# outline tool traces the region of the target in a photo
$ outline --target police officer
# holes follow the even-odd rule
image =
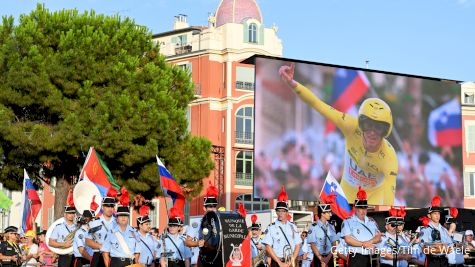
[[[95,216],[95,211],[99,205],[93,201],[90,206],[90,209],[85,209],[80,220],[81,224],[82,224],[80,228],[76,233],[74,238],[73,247],[73,251],[75,259],[74,260],[74,267],[81,267],[85,265],[90,265],[91,259],[92,261],[93,250],[89,247],[85,243],[89,230],[89,223]]]
[[[283,265],[288,266],[295,266],[295,261],[297,257],[302,241],[295,225],[291,222],[287,220],[288,210],[287,202],[288,198],[283,185],[281,191],[278,196],[278,201],[275,208],[277,215],[277,220],[268,226],[265,232],[262,242],[266,247],[266,251],[271,258],[271,266],[275,267]]]
[[[21,265],[21,261],[24,260],[24,256],[22,256],[22,252],[20,248],[17,243],[18,241],[18,227],[10,226],[5,229],[5,241],[0,244],[0,258],[2,267],[17,267]]]
[[[173,207],[170,210],[168,225],[168,233],[164,236],[160,242],[162,243],[161,247],[163,251],[165,256],[161,257],[161,267],[184,267],[190,265],[191,252],[188,247],[185,246],[185,240],[183,235],[179,234],[179,228],[182,222],[181,219],[180,212]]]
[[[368,209],[366,192],[360,188],[359,189],[354,206],[355,214],[351,217],[343,221],[341,234],[344,238],[349,251],[349,267],[357,266],[359,267],[372,266],[372,260],[377,260],[373,256],[375,245],[381,241],[381,235],[375,222],[372,218],[367,217],[367,207]]]
[[[200,235],[199,230],[201,227],[201,221],[197,222],[193,222],[190,226],[187,227],[185,235],[186,235],[185,244],[187,246],[191,249],[192,255],[191,262],[192,266],[197,266],[199,259],[199,248],[204,246],[204,240],[199,238]],[[207,189],[206,195],[203,203],[204,208],[203,209],[205,213],[212,211],[216,212],[218,203],[217,199],[218,195],[218,191],[216,187],[215,187],[210,183]]]
[[[399,217],[398,212],[396,208],[391,208],[389,212],[389,216],[385,218],[386,225],[385,223],[386,232],[382,237],[382,241],[377,245],[380,250],[380,267],[386,267],[390,266],[407,267],[409,262],[413,256],[410,253],[410,245],[408,241],[401,234],[400,229],[397,229],[401,223],[401,217]],[[393,263],[397,260],[396,264]]]
[[[260,238],[261,230],[261,224],[257,222],[258,217],[255,213],[251,217],[251,252],[252,266],[255,266],[255,261],[260,260],[263,262],[257,267],[261,267],[265,266],[265,255],[263,255],[263,250],[265,253],[265,248],[261,243],[261,236]],[[261,259],[257,259],[258,256],[262,257]]]
[[[69,248],[73,246],[73,237],[66,241],[66,238],[72,234],[77,229],[77,225],[75,222],[76,213],[76,209],[74,205],[72,190],[69,191],[67,204],[64,208],[64,214],[65,222],[57,225],[55,227],[52,231],[51,235],[49,239],[49,245],[53,247],[62,249]],[[74,260],[74,256],[71,252],[71,254],[59,255],[58,262],[58,267],[69,267],[73,266]]]
[[[139,246],[140,254],[139,258],[138,263],[146,266],[147,267],[151,267],[153,264],[156,257],[156,249],[159,242],[149,233],[151,228],[150,225],[151,220],[148,215],[150,207],[148,205],[144,205],[139,208],[139,215],[140,215],[137,219],[137,228],[138,226],[137,235],[137,241]]]
[[[421,242],[427,244],[424,248],[424,252],[428,251],[426,258],[426,266],[430,267],[435,266],[448,266],[448,260],[446,256],[448,250],[448,246],[452,244],[452,240],[447,230],[440,223],[440,217],[442,210],[440,206],[441,199],[438,195],[432,199],[431,205],[428,209],[428,216],[430,220],[428,225],[421,230],[422,234],[421,238]],[[434,245],[435,243],[440,249],[439,251]]]
[[[116,221],[113,215],[115,208],[117,193],[115,189],[111,187],[108,192],[106,197],[103,198],[102,205],[102,215],[97,219],[91,222],[90,223],[90,229],[87,236],[85,240],[87,246],[93,250],[93,256],[91,262],[91,267],[104,267],[105,265],[100,250],[105,240],[109,235],[113,234],[112,231],[116,224]]]
[[[333,225],[329,223],[332,213],[330,206],[330,203],[323,203],[318,205],[318,214],[320,219],[313,223],[309,229],[308,238],[308,242],[312,249],[314,256],[313,262],[315,266],[321,266],[324,262],[324,266],[334,266],[333,255],[331,252],[332,247],[338,239],[335,229]]]
[[[111,266],[116,267],[124,267],[138,262],[140,252],[137,240],[137,233],[129,224],[129,218],[130,214],[129,205],[128,193],[124,193],[124,187],[120,199],[120,206],[118,206],[116,214],[117,218],[117,224],[112,228],[112,232],[108,234],[100,250],[103,257],[105,266],[107,267]]]

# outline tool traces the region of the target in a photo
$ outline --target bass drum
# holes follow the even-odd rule
[[[225,266],[228,260],[241,262],[244,255],[240,249],[241,245],[248,234],[248,232],[245,220],[238,212],[218,212],[210,211],[205,214],[202,219],[199,231],[199,240],[205,240],[205,245],[200,248],[199,258],[201,263],[200,266]]]

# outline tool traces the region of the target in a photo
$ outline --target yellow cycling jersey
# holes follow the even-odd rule
[[[301,99],[337,126],[345,137],[345,148],[343,176],[340,183],[347,198],[350,203],[354,202],[360,185],[367,193],[368,199],[368,204],[375,205],[392,205],[394,201],[398,164],[395,151],[391,144],[384,138],[379,150],[375,152],[369,152],[364,148],[362,133],[358,125],[358,119],[346,113],[337,110],[324,102],[312,93],[309,89],[299,83],[294,90]]]

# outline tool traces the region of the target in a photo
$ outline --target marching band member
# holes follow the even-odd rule
[[[278,196],[278,201],[275,209],[278,217],[276,221],[269,225],[264,233],[265,234],[262,243],[266,246],[266,250],[271,259],[271,267],[286,266],[295,266],[295,262],[302,242],[296,227],[293,223],[287,220],[288,210],[287,202],[288,198],[283,185],[281,191]]]
[[[129,218],[130,214],[129,205],[129,195],[125,188],[122,186],[120,200],[119,199],[120,205],[117,209],[117,222],[114,228],[112,229],[112,233],[108,234],[101,248],[101,250],[105,266],[107,267],[111,266],[116,267],[124,267],[138,262],[140,250],[136,238],[136,232],[129,224]]]
[[[198,264],[199,258],[199,248],[204,246],[204,240],[199,238],[200,235],[199,230],[201,227],[201,221],[199,222],[192,222],[191,227],[187,227],[185,245],[189,247],[192,251],[192,259],[191,263],[194,267]],[[217,207],[218,203],[217,199],[218,195],[218,191],[216,187],[211,184],[211,181],[207,189],[206,195],[204,198],[204,207],[203,209],[205,213],[212,211],[217,211]]]
[[[458,214],[458,209],[454,208],[450,208],[449,210],[448,208],[448,213],[445,217],[445,223],[444,225],[448,231],[449,235],[452,239],[452,240],[454,247],[447,255],[448,262],[449,266],[459,267],[463,267],[464,261],[464,252],[462,246],[462,240],[456,242],[453,238],[456,229],[456,225],[455,220],[457,218]]]
[[[265,248],[261,243],[261,236],[260,238],[261,230],[261,224],[257,222],[258,217],[254,213],[251,217],[251,252],[252,266],[255,266],[255,261],[258,260],[262,260],[261,264],[258,265],[258,267],[262,267],[265,266],[265,256],[263,256],[263,259],[257,259],[257,258],[262,252]]]
[[[0,243],[0,258],[2,267],[18,267],[21,265],[21,261],[24,260],[24,256],[22,256],[22,252],[20,248],[17,243],[18,241],[18,227],[10,226],[5,229],[5,242]]]
[[[91,262],[91,267],[104,267],[105,265],[100,250],[105,240],[109,235],[113,234],[111,230],[115,227],[116,221],[114,217],[113,218],[114,208],[116,203],[117,191],[111,187],[108,191],[107,196],[103,198],[102,205],[102,215],[95,221],[91,222],[92,226],[85,240],[87,246],[93,249],[93,256]],[[92,229],[97,227],[98,230]]]
[[[311,247],[311,246],[308,242],[308,232],[306,231],[302,231],[301,236],[302,240],[302,244],[298,255],[300,259],[301,263],[300,267],[310,267],[313,261],[313,253]]]
[[[147,267],[151,267],[154,263],[154,260],[156,256],[157,252],[156,247],[157,249],[158,242],[150,233],[150,224],[151,220],[148,215],[150,206],[146,205],[142,205],[139,209],[139,215],[140,215],[137,219],[137,225],[138,229],[137,234],[137,240],[139,247],[140,252],[140,256],[138,262],[139,264],[143,264]]]
[[[82,216],[82,225],[75,235],[73,245],[73,251],[75,259],[74,262],[74,267],[81,267],[85,265],[90,265],[92,259],[93,251],[91,248],[86,245],[86,236],[88,235],[89,227],[89,223],[95,216],[95,211],[98,207],[98,205],[95,201],[95,196],[93,196],[92,201],[90,205],[90,209],[84,209]]]
[[[338,260],[337,259],[338,266],[345,267],[349,266],[348,265],[349,260],[348,255],[348,248],[344,238],[342,237],[340,237],[338,243],[338,244],[335,248]]]
[[[400,213],[398,215],[398,210],[392,207],[389,211],[389,217],[386,218],[386,226],[385,224],[386,232],[382,237],[382,241],[378,246],[381,252],[380,265],[382,267],[394,266],[401,267],[408,267],[408,261],[412,259],[412,255],[408,253],[410,249],[409,248],[409,243],[400,233],[399,225],[401,224],[401,218],[403,218]],[[393,264],[396,259],[396,252],[397,254],[397,261],[396,266]]]
[[[314,256],[313,263],[314,261],[314,266],[334,266],[333,255],[331,252],[332,247],[335,243],[338,238],[335,230],[334,226],[329,223],[332,213],[330,205],[334,200],[335,195],[331,195],[328,199],[322,200],[325,202],[318,205],[318,215],[320,219],[313,223],[309,231],[308,243],[309,243],[312,249]]]
[[[351,217],[343,221],[341,234],[344,238],[350,253],[348,254],[349,260],[348,266],[351,267],[355,266],[359,267],[368,266],[366,267],[372,266],[372,256],[375,245],[381,241],[381,234],[378,229],[377,225],[373,219],[367,216],[367,207],[368,209],[366,193],[360,186],[354,206],[355,214]]]
[[[437,196],[432,199],[431,205],[428,209],[428,216],[430,220],[429,225],[421,230],[422,234],[421,238],[423,243],[427,243],[431,245],[424,247],[424,252],[428,251],[426,258],[426,266],[430,267],[433,266],[448,266],[448,260],[446,254],[448,251],[448,245],[452,245],[452,241],[447,230],[438,222],[440,221],[441,209],[440,204],[441,200],[440,196]],[[435,243],[437,244],[438,248],[430,246]]]
[[[53,247],[62,249],[66,248],[70,248],[73,244],[73,238],[66,240],[65,239],[76,231],[77,227],[76,223],[74,222],[76,215],[76,209],[74,205],[72,189],[71,191],[70,189],[68,197],[67,204],[64,208],[64,214],[65,222],[57,225],[52,231],[51,235],[49,239],[49,245]],[[59,255],[58,263],[58,267],[72,267],[74,262],[74,256],[72,253],[65,255]]]
[[[166,255],[172,255],[167,259],[165,256],[161,258],[161,267],[189,267],[190,265],[191,252],[188,247],[185,246],[185,241],[183,235],[179,234],[178,230],[182,223],[180,212],[173,206],[170,210],[168,225],[168,234],[162,239],[162,243],[161,247],[164,251]]]

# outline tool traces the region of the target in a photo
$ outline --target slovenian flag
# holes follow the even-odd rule
[[[114,187],[117,191],[121,187],[116,183],[110,171],[106,165],[102,160],[95,150],[94,147],[90,147],[89,151],[82,169],[79,178],[82,179],[86,177],[97,186],[102,197],[107,196],[107,192],[110,187]]]
[[[20,230],[21,233],[25,233],[29,230],[34,230],[34,222],[41,208],[42,204],[40,199],[34,186],[27,173],[24,168],[24,177],[22,194],[21,203],[21,207],[23,208],[22,213],[22,220]]]
[[[462,143],[461,111],[460,102],[456,99],[450,101],[435,109],[430,113],[428,121],[428,136],[430,143],[435,147],[452,146],[460,146]]]
[[[363,71],[349,69],[337,68],[335,74],[333,84],[333,88],[331,97],[330,101],[330,105],[336,109],[342,112],[347,112],[359,102],[369,89],[369,82],[366,76]],[[327,121],[325,133],[331,132],[335,130],[335,125],[329,121]]]
[[[174,208],[175,206],[179,210],[183,210],[185,203],[185,198],[184,194],[182,190],[177,182],[166,168],[159,158],[156,155],[158,166],[158,170],[160,178],[160,182],[161,186],[163,192],[166,197],[170,197],[172,200]]]
[[[336,195],[336,199],[335,203],[331,203],[330,207],[335,214],[339,217],[344,220],[352,215],[352,210],[344,193],[343,190],[338,182],[332,175],[330,171],[329,171],[326,178],[322,189],[320,195],[320,199],[326,199],[329,195],[334,194]]]

